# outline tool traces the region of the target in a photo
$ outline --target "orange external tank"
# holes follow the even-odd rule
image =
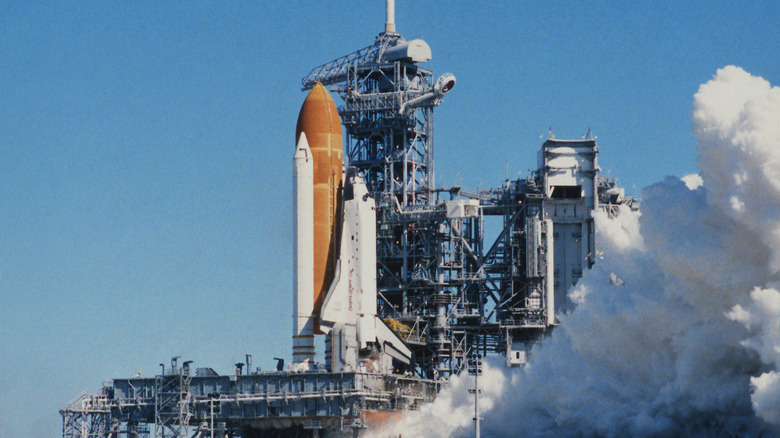
[[[342,129],[336,106],[330,94],[319,81],[310,91],[301,107],[296,128],[296,145],[300,136],[304,131],[311,150],[313,161],[313,230],[314,234],[313,255],[314,333],[321,334],[319,318],[322,305],[334,277],[338,258],[338,233],[340,218],[340,192],[343,174]]]

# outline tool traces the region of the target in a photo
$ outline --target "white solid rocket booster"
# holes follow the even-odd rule
[[[313,294],[313,243],[314,237],[313,214],[313,157],[305,133],[301,132],[293,159],[294,205],[294,221],[295,225],[294,242],[294,283],[293,346],[293,363],[308,369],[314,362],[314,332],[313,309],[314,305]]]

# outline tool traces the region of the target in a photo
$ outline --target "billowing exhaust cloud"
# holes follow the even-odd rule
[[[780,234],[780,88],[731,65],[721,70],[695,94],[693,116],[701,174],[668,178],[643,190],[641,214],[626,210],[614,221],[603,215],[596,216],[600,261],[584,276],[570,295],[579,303],[575,311],[561,317],[561,324],[544,344],[532,351],[532,362],[523,369],[505,370],[500,363],[489,365],[483,380],[483,437],[780,436]],[[456,377],[435,402],[376,435],[472,437],[473,398],[467,393],[472,377]]]

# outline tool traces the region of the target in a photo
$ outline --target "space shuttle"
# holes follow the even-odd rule
[[[308,94],[300,111],[296,132],[296,150],[293,158],[295,226],[294,260],[293,347],[293,370],[305,371],[314,369],[314,334],[325,334],[325,367],[334,372],[349,371],[391,373],[398,366],[411,364],[411,352],[377,314],[376,265],[376,202],[370,196],[363,180],[355,169],[348,169],[344,176],[342,156],[341,122],[331,96],[322,84],[317,83]]]

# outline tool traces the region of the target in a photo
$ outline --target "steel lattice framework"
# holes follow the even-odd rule
[[[345,102],[339,110],[346,133],[345,150],[349,166],[359,169],[377,203],[377,251],[378,311],[415,352],[417,373],[432,379],[460,372],[468,354],[496,352],[509,356],[515,349],[528,350],[555,322],[547,313],[553,304],[544,299],[545,290],[552,290],[553,236],[556,227],[581,227],[588,234],[593,222],[587,208],[597,209],[599,193],[588,195],[590,206],[583,201],[556,199],[542,187],[546,177],[557,170],[544,166],[528,179],[512,181],[500,188],[472,193],[461,192],[459,187],[438,190],[434,184],[433,108],[443,101],[432,72],[408,58],[397,59],[384,56],[407,41],[398,33],[382,33],[376,37],[374,44],[315,68],[301,81],[305,90],[319,82],[330,86]],[[485,246],[485,216],[501,218],[501,229],[494,243]],[[551,209],[569,204],[582,212],[575,218],[562,218],[555,226]],[[576,147],[595,164],[596,143],[589,137]],[[618,203],[605,198],[602,207],[616,211]],[[575,270],[593,261],[574,259]],[[560,299],[570,283],[556,287]],[[551,150],[558,144],[551,134],[547,144]],[[595,169],[589,178],[596,181]]]

